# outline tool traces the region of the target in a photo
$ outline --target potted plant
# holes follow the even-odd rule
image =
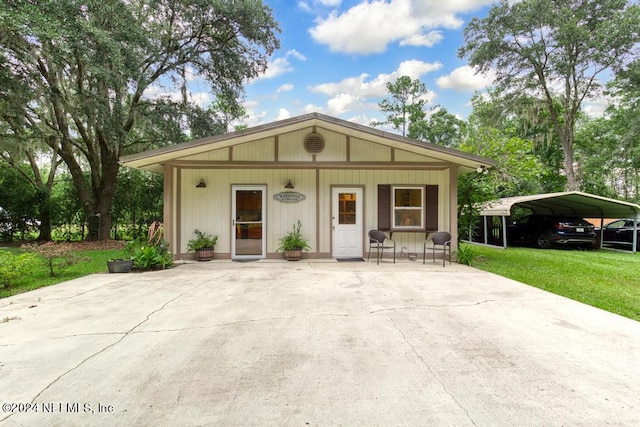
[[[132,270],[133,264],[133,252],[134,242],[130,242],[126,244],[123,250],[124,258],[113,258],[107,259],[107,267],[109,273],[128,273]]]
[[[133,262],[132,259],[121,259],[108,259],[107,261],[108,273],[128,273],[131,271]]]
[[[280,239],[280,245],[277,251],[284,251],[285,257],[287,260],[296,261],[300,259],[304,249],[310,249],[307,239],[302,236],[301,231],[301,223],[299,219],[295,225],[294,223],[292,230]]]
[[[214,250],[218,237],[201,231],[197,229],[194,230],[195,238],[188,241],[187,244],[187,251],[189,252],[194,251],[196,254],[196,259],[199,261],[208,261],[213,258]]]

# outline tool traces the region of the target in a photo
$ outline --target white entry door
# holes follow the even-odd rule
[[[265,258],[266,254],[266,241],[265,237],[266,211],[265,207],[266,195],[266,186],[254,186],[234,185],[232,188],[232,259],[248,259]]]
[[[334,258],[350,258],[363,256],[363,188],[358,188],[345,187],[343,188],[332,188],[332,254]]]

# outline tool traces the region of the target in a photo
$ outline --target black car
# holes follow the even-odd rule
[[[633,219],[626,218],[628,219],[618,219],[606,225],[603,230],[603,244],[614,246],[630,247],[633,242],[633,235],[634,223]],[[637,238],[637,244],[640,244],[640,224],[638,224],[636,228]]]
[[[596,233],[593,225],[582,218],[574,216],[568,216],[533,214],[521,218],[509,226],[507,233],[508,239],[511,244],[521,244],[532,245],[544,249],[552,247],[553,245],[564,246],[579,246],[591,248],[595,247],[596,243]]]

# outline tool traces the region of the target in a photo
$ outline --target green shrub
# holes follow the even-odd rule
[[[188,241],[187,244],[187,252],[195,251],[199,249],[210,249],[215,248],[217,243],[218,237],[201,231],[197,229],[194,230],[195,238]]]
[[[15,279],[27,273],[30,269],[35,257],[32,253],[26,253],[15,255],[7,251],[0,251],[0,287],[7,288],[10,286]]]
[[[477,255],[474,250],[471,246],[467,245],[459,245],[457,253],[457,258],[459,263],[471,266]]]
[[[307,239],[301,235],[301,222],[299,219],[293,226],[292,231],[289,232],[280,239],[280,245],[277,250],[277,252],[282,251],[287,251],[297,249],[307,250],[310,249],[310,246]]]
[[[91,261],[88,257],[80,257],[72,245],[68,243],[47,242],[40,244],[34,243],[22,245],[22,249],[28,251],[33,252],[41,256],[44,262],[44,265],[48,268],[50,276],[54,277],[68,268],[73,265],[83,261]]]
[[[140,270],[158,270],[165,269],[171,266],[173,262],[171,254],[168,250],[168,245],[166,241],[162,240],[154,245],[144,241],[140,241],[132,242],[127,245],[126,251],[130,253],[133,263],[133,267]]]

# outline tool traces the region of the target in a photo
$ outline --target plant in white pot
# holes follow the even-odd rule
[[[292,230],[280,239],[280,245],[276,251],[284,251],[286,260],[295,261],[301,259],[302,251],[306,249],[311,249],[306,238],[301,235],[301,223],[299,219],[295,225],[294,223]]]
[[[195,238],[188,241],[187,244],[187,252],[195,251],[196,255],[196,259],[199,261],[210,261],[213,257],[214,251],[218,237],[201,231],[197,229],[194,232]]]

